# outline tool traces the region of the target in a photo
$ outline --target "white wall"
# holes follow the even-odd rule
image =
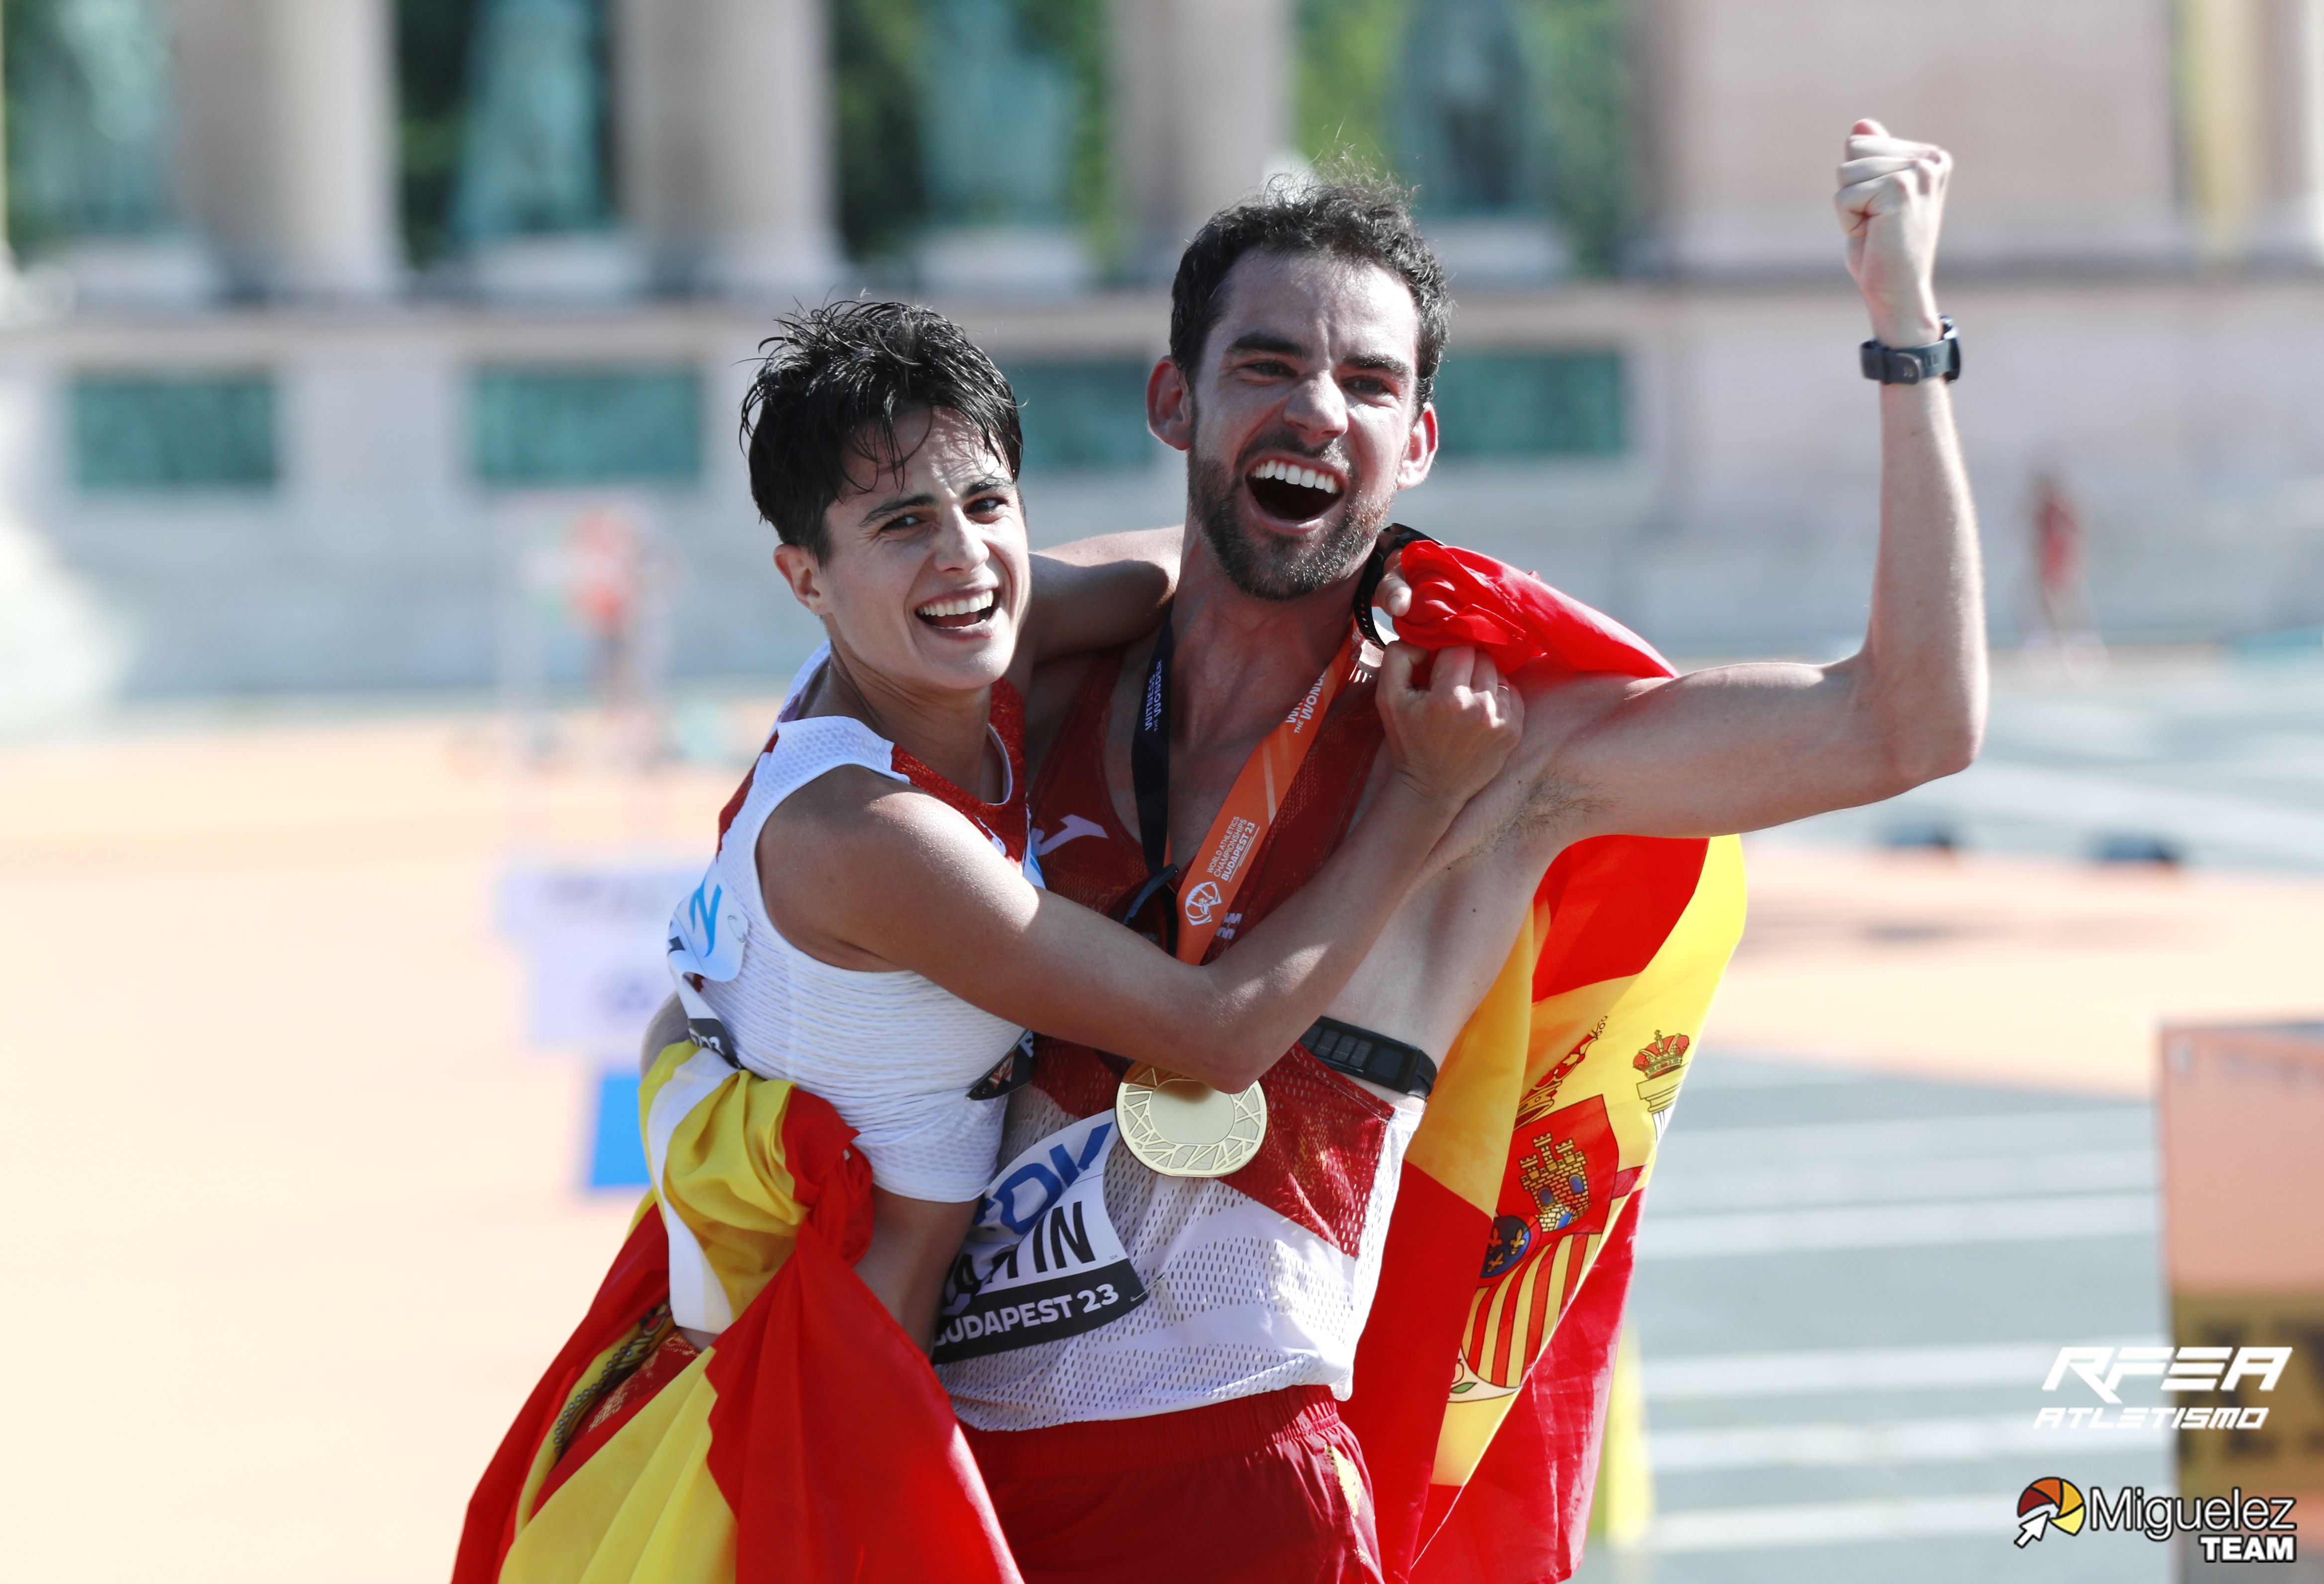
[[[1692,274],[1838,270],[1830,198],[1843,136],[1857,117],[1879,118],[1896,134],[1943,143],[1960,161],[1947,226],[1946,256],[1956,266],[2048,262],[2160,262],[2184,256],[2189,242],[2179,207],[2172,68],[2172,0],[1638,0],[1646,173],[1656,215],[1654,261]]]

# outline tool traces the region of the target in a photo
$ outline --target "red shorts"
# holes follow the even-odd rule
[[[1130,1420],[1096,1421],[1012,1433],[965,1430],[1026,1584],[1378,1584],[1380,1577],[1369,1478],[1358,1444],[1326,1388],[1304,1386],[1179,1413]]]

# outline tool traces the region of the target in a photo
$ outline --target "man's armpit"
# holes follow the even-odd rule
[[[1438,852],[1446,868],[1471,867],[1481,861],[1522,856],[1528,860],[1568,844],[1601,806],[1600,801],[1584,794],[1574,783],[1551,771],[1528,778],[1506,773],[1470,802],[1439,845]]]
[[[1665,685],[1665,678],[1632,678],[1609,675],[1563,676],[1538,682],[1526,677],[1525,737],[1506,775],[1517,783],[1519,795],[1510,817],[1508,836],[1536,845],[1546,839],[1557,847],[1596,833],[1615,812],[1615,797],[1590,769],[1604,749],[1604,733],[1639,697]]]
[[[1609,806],[1605,797],[1587,791],[1573,779],[1552,770],[1533,779],[1526,787],[1510,824],[1508,839],[1533,842],[1545,837],[1570,838],[1572,833],[1606,814]]]

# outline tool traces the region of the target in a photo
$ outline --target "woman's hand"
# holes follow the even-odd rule
[[[1501,677],[1490,658],[1465,646],[1430,653],[1399,640],[1388,646],[1378,686],[1378,705],[1396,772],[1423,797],[1458,808],[1488,785],[1503,766],[1522,736],[1523,705],[1516,689]]]

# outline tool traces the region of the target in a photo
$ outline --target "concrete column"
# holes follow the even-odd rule
[[[2264,115],[2258,143],[2264,153],[2250,236],[2250,252],[2264,259],[2307,263],[2324,261],[2324,0],[2267,0],[2259,24],[2258,91],[2252,96]]]
[[[1293,158],[1293,14],[1289,0],[1115,0],[1111,10],[1116,158],[1139,262],[1146,272],[1167,279],[1184,244],[1213,212],[1250,192]]]
[[[1177,0],[1111,0],[1109,9],[1111,157],[1135,268],[1140,275],[1167,277],[1162,267],[1177,225],[1176,173],[1180,160],[1173,38]]]
[[[1293,145],[1293,14],[1289,0],[1182,0],[1179,11],[1180,114],[1185,130],[1183,220],[1188,235],[1218,209],[1250,192],[1290,156]]]
[[[2178,0],[2179,114],[2187,206],[2201,253],[2210,262],[2229,266],[2251,260],[2312,263],[2324,259],[2324,0]]]
[[[2181,133],[2184,152],[2185,187],[2199,249],[2206,259],[2218,263],[2232,261],[2244,253],[2258,204],[2263,110],[2257,97],[2261,45],[2260,17],[2254,0],[2180,0],[2177,8]]]
[[[726,295],[762,298],[818,295],[837,281],[842,268],[835,222],[835,170],[825,0],[702,0],[699,107],[705,190],[704,285]]]
[[[402,272],[395,187],[392,17],[388,0],[268,0],[263,17],[272,112],[267,151],[272,170],[270,285],[289,295],[361,299],[384,296],[395,290]]]
[[[254,0],[170,0],[178,97],[174,132],[177,188],[185,216],[193,229],[212,248],[235,287],[255,292],[265,289],[269,247],[268,97],[254,69]]]
[[[654,286],[666,290],[689,289],[698,274],[706,229],[703,147],[716,128],[703,110],[697,61],[705,57],[700,27],[702,0],[615,0],[611,9],[617,198],[623,226],[634,236],[646,257]]]

